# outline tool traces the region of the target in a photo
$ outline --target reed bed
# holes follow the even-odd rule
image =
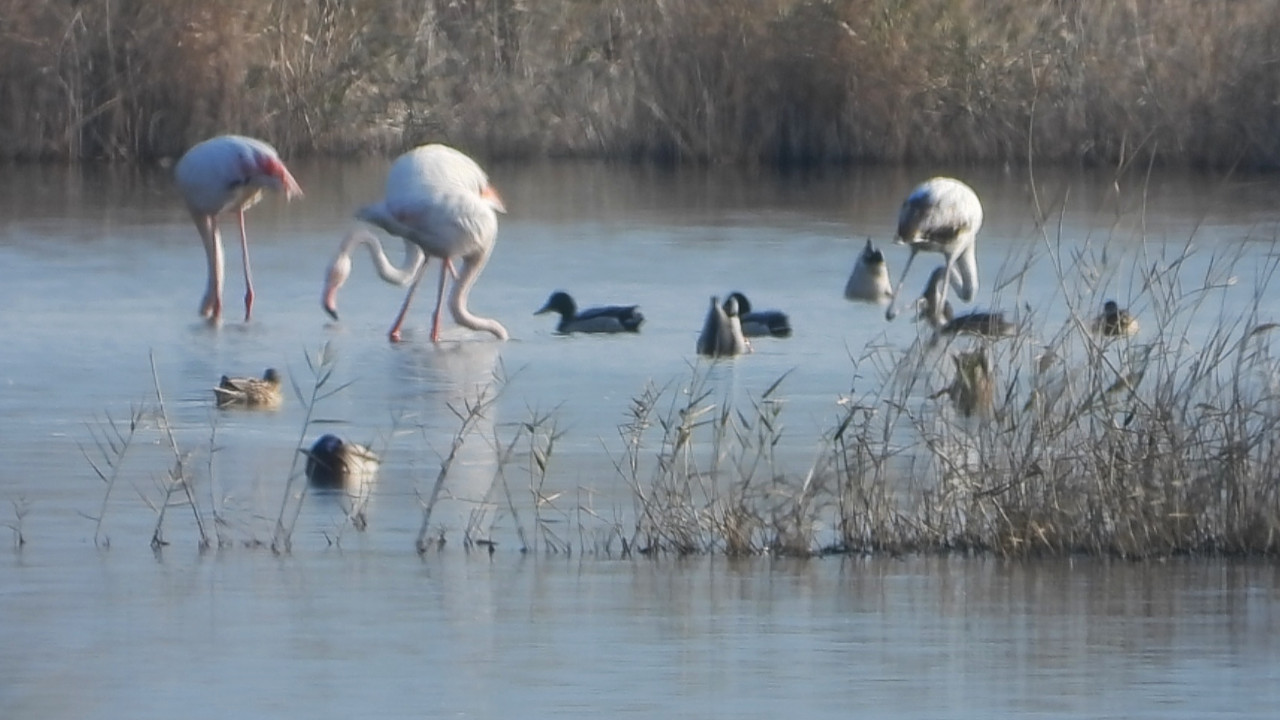
[[[681,161],[792,164],[860,161],[999,162],[1085,162],[1116,165],[1144,159],[1222,166],[1280,166],[1280,79],[1280,15],[1268,0],[1182,0],[1118,3],[1101,0],[781,0],[674,3],[661,0],[471,0],[466,2],[225,0],[210,3],[51,0],[41,3],[6,0],[0,8],[0,159],[140,159],[174,157],[200,139],[229,130],[264,137],[288,154],[390,152],[428,141],[446,141],[484,156],[591,156]]]
[[[849,389],[832,391],[833,415],[807,467],[778,459],[785,434],[786,374],[740,398],[723,393],[712,361],[698,360],[684,378],[645,385],[621,412],[616,438],[601,438],[613,474],[583,485],[566,484],[558,474],[556,448],[568,431],[558,427],[556,411],[529,410],[526,420],[495,425],[491,415],[510,379],[501,368],[450,409],[459,423],[439,454],[439,467],[414,480],[422,507],[421,528],[404,542],[421,554],[442,549],[448,536],[461,530],[463,548],[495,552],[501,540],[525,552],[616,557],[715,554],[808,556],[837,553],[977,553],[1004,556],[1101,556],[1137,559],[1185,554],[1270,556],[1280,551],[1280,359],[1273,350],[1278,330],[1262,300],[1280,268],[1280,253],[1247,253],[1243,243],[1229,244],[1202,259],[1194,246],[1147,245],[1125,270],[1115,265],[1106,246],[1063,251],[1043,227],[1040,249],[1006,261],[994,283],[996,306],[1017,305],[1021,333],[998,339],[938,336],[922,322],[919,339],[906,348],[872,344],[852,358]],[[92,517],[96,544],[110,545],[104,525],[113,490],[124,481],[156,516],[152,547],[165,547],[168,508],[185,509],[200,549],[245,545],[287,554],[307,492],[295,461],[266,540],[252,522],[237,522],[218,501],[212,459],[219,445],[215,425],[205,449],[183,446],[169,425],[157,371],[154,409],[136,405],[127,422],[107,417],[88,426],[93,443],[82,448],[104,490],[100,511]],[[326,348],[307,359],[313,387],[293,389],[307,410],[297,449],[301,454],[318,404],[351,384],[335,385],[335,358]],[[1096,334],[1096,315],[1124,272],[1133,290],[1123,303],[1141,311],[1141,332],[1117,337]],[[153,492],[122,467],[131,447],[155,432],[173,460]],[[479,446],[490,478],[473,498],[451,496],[451,473],[466,445]],[[1034,262],[1052,263],[1061,292],[1043,309],[1028,304],[1020,286]],[[475,507],[464,528],[442,525],[432,514],[443,496]],[[14,540],[20,544],[25,507],[15,503]],[[202,451],[211,459],[207,479],[195,470]],[[440,447],[440,439],[419,428],[424,447]],[[367,531],[379,532],[376,514]],[[406,437],[396,426],[386,436]]]
[[[1240,317],[1212,316],[1226,293],[1238,292],[1236,272],[1248,270],[1250,283],[1261,289],[1273,280],[1277,261],[1245,269],[1234,255],[1214,257],[1197,285],[1179,270],[1193,251],[1186,247],[1181,255],[1157,259],[1140,272],[1140,288],[1132,300],[1147,307],[1150,329],[1135,337],[1100,337],[1091,331],[1104,278],[1102,253],[1083,253],[1062,269],[1064,278],[1087,278],[1068,292],[1069,315],[1058,328],[1044,328],[1035,309],[1028,308],[1019,319],[1029,331],[1007,339],[923,337],[909,349],[874,348],[855,360],[855,391],[839,398],[840,412],[809,469],[781,468],[770,460],[780,422],[776,401],[786,384],[780,378],[745,409],[733,409],[706,390],[698,373],[669,396],[684,399],[655,416],[667,395],[650,388],[636,398],[622,431],[626,451],[615,466],[631,487],[637,503],[633,548],[638,552],[760,554],[975,552],[1011,556],[1085,555],[1142,558],[1186,554],[1273,555],[1280,547],[1280,361],[1271,350],[1278,324],[1266,321],[1258,290],[1251,308]],[[991,382],[982,408],[955,390],[956,376],[978,352],[990,358]],[[1207,313],[1216,321],[1207,338],[1193,340],[1191,322]]]

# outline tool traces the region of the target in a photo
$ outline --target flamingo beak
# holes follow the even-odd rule
[[[287,200],[304,196],[302,189],[283,163],[277,159],[269,157],[259,157],[259,169],[268,176],[275,179],[285,193]]]

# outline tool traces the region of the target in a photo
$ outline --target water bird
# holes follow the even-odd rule
[[[782,311],[774,310],[753,311],[750,303],[744,294],[734,291],[727,297],[724,309],[728,312],[728,304],[731,300],[736,303],[738,317],[741,325],[742,334],[746,337],[770,336],[780,338],[790,337],[792,333],[788,315]]]
[[[951,355],[956,370],[951,385],[943,391],[950,399],[954,408],[964,417],[989,416],[993,407],[994,395],[994,381],[985,351],[980,349],[972,351],[964,352]]]
[[[464,153],[445,145],[433,144],[412,149],[396,159],[389,170],[384,199],[359,209],[355,217],[407,242],[404,267],[397,267],[388,259],[378,238],[364,229],[354,230],[345,237],[327,271],[322,305],[332,318],[337,319],[337,293],[351,272],[351,254],[360,244],[368,247],[380,277],[394,284],[410,287],[389,334],[390,341],[399,342],[403,322],[430,257],[440,258],[442,263],[430,341],[438,343],[445,288],[449,275],[457,275],[449,300],[450,312],[459,326],[490,333],[502,341],[510,336],[498,320],[472,315],[467,304],[471,288],[488,261],[496,240],[498,226],[497,213],[506,211],[501,199],[478,164]],[[455,273],[453,260],[462,259],[462,271]]]
[[[332,434],[325,434],[319,438],[306,453],[307,457],[305,472],[310,486],[318,490],[339,492],[342,508],[358,530],[364,530],[367,524],[365,510],[381,460],[367,446],[343,440]]]
[[[1005,337],[1015,335],[1018,329],[1016,324],[1006,319],[1003,312],[974,311],[959,316],[955,316],[950,302],[942,299],[946,285],[945,267],[938,267],[931,274],[924,293],[917,301],[917,316],[926,320],[939,334],[947,335],[971,334],[990,338]]]
[[[726,357],[738,355],[747,351],[748,345],[743,333],[736,300],[732,296],[721,306],[717,297],[712,296],[704,325],[697,342],[697,353],[711,357]]]
[[[855,264],[844,289],[844,297],[848,300],[882,304],[892,301],[893,293],[886,261],[883,252],[875,247],[869,237]]]
[[[1110,337],[1133,336],[1140,330],[1137,318],[1126,310],[1120,308],[1115,300],[1107,300],[1104,304],[1103,311],[1093,320],[1092,329],[1094,333]]]
[[[628,306],[606,306],[589,308],[579,311],[574,300],[566,291],[555,291],[541,308],[533,314],[558,313],[560,318],[555,331],[562,334],[570,334],[575,332],[590,333],[603,333],[638,332],[645,318],[636,305]]]
[[[971,302],[978,288],[978,271],[975,252],[976,235],[983,221],[982,206],[975,192],[961,181],[944,177],[936,177],[922,183],[913,190],[900,209],[896,243],[907,245],[911,252],[898,284],[900,288],[917,253],[923,251],[941,253],[945,258],[946,277],[953,283],[960,281],[956,288],[960,299]],[[887,320],[893,320],[899,312],[893,302],[884,314]],[[943,307],[948,289],[944,283],[938,307]]]
[[[235,407],[242,407],[268,409],[274,409],[280,406],[283,398],[281,377],[275,368],[267,368],[262,378],[246,377],[231,377],[223,375],[218,386],[213,388],[216,404],[218,408]]]
[[[245,285],[245,322],[250,320],[254,296],[244,212],[262,198],[264,190],[283,191],[287,200],[304,195],[301,188],[271,145],[257,139],[233,135],[222,135],[204,141],[192,147],[180,158],[175,167],[175,179],[205,248],[207,264],[207,283],[200,310],[202,316],[215,323],[221,320],[224,277],[224,254],[218,219],[222,213],[235,212],[239,224]]]

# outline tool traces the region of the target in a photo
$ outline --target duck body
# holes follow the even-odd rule
[[[697,352],[701,355],[712,357],[729,357],[738,355],[747,351],[749,347],[743,332],[736,299],[730,296],[722,307],[719,303],[718,298],[713,296],[710,300],[710,306],[701,332],[697,342]]]
[[[986,416],[992,412],[994,397],[994,384],[990,367],[985,352],[980,350],[964,352],[952,356],[955,367],[955,375],[952,383],[945,391],[955,408],[963,417]]]
[[[849,277],[844,290],[844,297],[849,301],[885,304],[892,300],[893,294],[886,261],[883,252],[876,248],[868,237],[865,247],[859,256]]]
[[[942,299],[946,281],[947,270],[945,266],[936,268],[931,275],[924,292],[917,302],[918,315],[929,323],[939,335],[968,334],[991,338],[1014,336],[1019,329],[1016,324],[1006,319],[1003,312],[977,311],[955,316],[950,302]]]
[[[1111,337],[1122,337],[1135,335],[1140,329],[1137,318],[1126,310],[1120,308],[1114,300],[1108,300],[1104,305],[1103,312],[1092,322],[1092,329],[1095,334]]]
[[[555,331],[561,334],[584,333],[637,333],[645,318],[636,305],[626,306],[604,306],[578,310],[576,303],[567,292],[557,291],[551,295],[544,306],[534,313],[539,315],[554,311],[561,316]]]
[[[731,292],[725,302],[724,308],[728,313],[728,305],[730,301],[736,302],[737,315],[744,337],[767,337],[785,338],[791,336],[792,330],[788,315],[780,310],[752,310],[752,306],[746,296],[740,292]]]
[[[352,482],[368,478],[376,472],[380,463],[378,457],[366,446],[344,440],[332,434],[325,434],[316,441],[308,452],[305,472],[311,486],[318,489],[337,490],[347,488]]]
[[[283,398],[281,377],[274,368],[268,368],[262,378],[222,376],[219,385],[213,388],[216,404],[218,408],[239,407],[274,409],[280,406]]]
[[[309,485],[320,491],[336,493],[342,509],[357,530],[364,531],[367,526],[366,510],[380,463],[379,458],[366,446],[344,440],[332,434],[325,434],[318,439],[306,453],[307,457],[305,472]]]
[[[953,316],[949,302],[944,309],[945,322],[938,331],[945,335],[971,334],[990,338],[1009,337],[1017,334],[1017,325],[1006,319],[1003,312],[993,312],[977,311],[958,316]]]

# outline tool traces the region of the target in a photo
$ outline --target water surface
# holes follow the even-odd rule
[[[403,291],[379,282],[363,256],[341,297],[342,321],[331,323],[318,306],[323,273],[357,206],[379,195],[385,162],[295,164],[305,202],[265,201],[248,215],[258,301],[251,324],[237,321],[241,280],[234,240],[229,244],[227,322],[211,329],[195,316],[205,277],[198,239],[163,170],[25,167],[0,170],[0,329],[0,417],[5,417],[0,517],[21,527],[27,546],[0,553],[0,715],[5,717],[316,716],[455,717],[631,716],[990,717],[994,715],[1153,717],[1268,716],[1278,697],[1274,564],[1220,560],[1131,565],[1096,561],[1013,564],[981,559],[831,559],[819,561],[622,560],[578,554],[600,546],[577,531],[598,526],[577,507],[627,522],[632,493],[613,467],[630,400],[654,382],[669,407],[693,373],[704,373],[713,398],[747,405],[783,374],[784,428],[778,452],[784,467],[802,473],[840,412],[839,399],[882,380],[863,357],[913,345],[921,327],[842,300],[843,282],[867,236],[887,246],[902,196],[927,173],[898,169],[783,176],[719,170],[679,172],[583,164],[491,167],[508,207],[495,253],[472,295],[472,310],[504,321],[513,339],[501,344],[447,324],[444,343],[428,343],[430,294],[422,292],[401,345],[385,341]],[[1026,172],[963,172],[985,201],[979,305],[1033,313],[1049,328],[1069,314],[1065,299],[1115,297],[1143,313],[1145,271],[1192,251],[1179,270],[1189,293],[1207,282],[1225,287],[1187,323],[1189,341],[1253,306],[1276,308],[1276,286],[1258,282],[1275,258],[1277,180],[1158,173],[1150,179],[1059,173],[1038,175],[1034,195]],[[385,457],[365,533],[351,532],[333,498],[308,497],[288,556],[252,544],[270,541],[298,446],[326,430],[372,444]],[[521,555],[515,528],[533,526],[528,476],[508,477],[524,516],[516,520],[494,501],[494,449],[522,422],[548,415],[560,431],[540,512],[575,556]],[[293,396],[278,413],[215,412],[209,387],[223,374],[258,374],[273,365],[310,391],[306,356],[328,343],[336,358],[333,383],[351,385],[319,405],[312,426]],[[708,297],[735,290],[792,315],[793,339],[757,341],[753,354],[709,367],[692,353]],[[227,548],[200,555],[189,508],[169,507],[160,553],[147,549],[156,523],[153,503],[174,457],[155,423],[157,379],[201,509],[218,508]],[[531,315],[554,289],[570,290],[582,304],[639,303],[648,319],[639,337],[555,337],[553,317]],[[473,401],[496,373],[508,380],[460,454],[431,527],[449,542],[419,559],[413,548],[422,506],[460,423],[453,410]],[[86,459],[107,418],[123,423],[137,410],[145,425],[126,455],[94,546],[103,488]],[[1088,258],[1098,272],[1085,280],[1057,270],[1049,254]],[[493,556],[461,549],[467,524],[500,542]],[[939,259],[922,255],[906,284],[914,294]],[[906,253],[886,247],[895,278]]]

